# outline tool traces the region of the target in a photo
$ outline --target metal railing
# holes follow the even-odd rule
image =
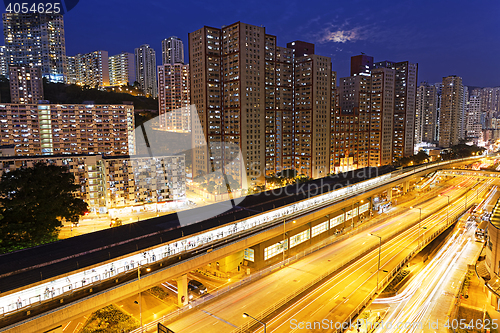
[[[372,251],[378,247],[378,245],[365,250],[361,251],[354,258],[343,261],[340,265],[336,266],[301,288],[286,296],[253,317],[259,320],[263,320],[270,315],[286,304],[290,303],[294,299],[325,279],[339,269],[348,265],[363,255]],[[455,223],[464,212],[474,205],[472,201],[468,206],[449,217],[447,222],[443,226],[426,238],[411,251],[381,282],[381,286],[380,290],[384,289],[403,266],[406,263],[417,253],[429,243],[432,241],[451,225]],[[378,292],[377,287],[371,291],[363,300],[347,317],[343,323],[351,323],[352,321],[368,303]],[[252,320],[231,331],[231,333],[240,333],[249,331],[251,327],[257,325]],[[397,231],[393,231],[388,238],[392,237],[396,234],[398,234],[402,231],[398,229]],[[408,229],[417,224],[417,222],[410,226],[406,226],[399,229]],[[343,330],[338,328],[337,333]],[[438,209],[442,209],[445,204]],[[369,228],[367,225],[364,229]]]

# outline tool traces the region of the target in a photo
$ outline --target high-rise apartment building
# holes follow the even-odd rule
[[[415,124],[415,144],[426,143],[432,143],[436,141],[437,117],[438,96],[436,87],[425,82],[422,82],[419,86],[417,90]]]
[[[293,168],[300,174],[313,178],[325,177],[330,171],[330,141],[331,93],[332,71],[330,58],[314,54],[314,44],[299,41],[295,41],[287,44],[287,48],[292,49],[294,57],[294,74],[293,78],[294,88],[294,107],[293,118],[294,122],[293,141]],[[268,85],[266,81],[266,86],[275,86],[275,82]],[[266,105],[266,109],[272,109],[271,105]]]
[[[370,75],[371,71],[373,67],[373,57],[363,54],[351,57],[351,76],[360,75]]]
[[[433,84],[436,88],[437,98],[437,116],[436,127],[436,131],[435,142],[439,142],[440,122],[441,107],[442,97],[442,89],[443,85],[442,82],[437,82]]]
[[[153,98],[157,98],[157,75],[156,58],[156,54],[154,50],[149,45],[145,44],[135,49],[135,57],[136,79],[139,83],[142,90],[145,95]]]
[[[370,126],[369,166],[378,166],[391,164],[393,160],[393,133],[394,131],[393,124],[395,104],[395,84],[396,70],[389,68],[372,69],[371,78],[371,107],[369,120]]]
[[[184,64],[184,48],[182,40],[176,36],[172,36],[162,41],[162,65],[179,63]]]
[[[76,62],[76,57],[74,56],[67,56],[67,83],[70,84],[77,84],[78,80],[77,81]]]
[[[43,85],[41,71],[40,67],[31,67],[31,68],[15,66],[10,66],[9,68],[11,103],[28,104],[37,104],[39,100],[43,100]]]
[[[412,63],[408,61],[398,62],[385,61],[374,63],[374,68],[391,68],[396,71],[395,82],[395,103],[393,129],[393,161],[408,156],[412,156],[414,152],[415,122],[416,97],[417,81],[418,64]]]
[[[336,144],[331,148],[335,155],[333,165],[335,173],[359,168],[364,166],[368,166],[369,160],[370,118],[371,94],[371,76],[359,75],[339,79],[338,94],[338,103],[335,109],[334,120],[332,127],[335,137],[331,140]]]
[[[482,138],[481,110],[481,100],[480,96],[474,95],[469,95],[468,101],[466,105],[465,117],[466,121],[466,135],[467,139],[471,139],[476,145]]]
[[[16,154],[22,156],[72,154],[134,155],[135,151],[134,110],[132,105],[48,104],[2,104],[0,108],[0,145],[15,145]]]
[[[5,46],[0,46],[0,76],[8,77],[9,74],[8,71],[7,59],[6,48]]]
[[[114,86],[133,85],[136,80],[136,74],[134,54],[127,52],[122,52],[122,53],[109,57],[109,82],[110,86]]]
[[[96,88],[109,86],[109,71],[108,52],[101,50],[96,51],[84,54],[77,54],[75,57],[75,70],[76,84],[83,86],[89,86],[93,88]],[[72,72],[69,77],[73,76]]]
[[[42,76],[53,82],[66,82],[67,76],[67,69],[65,41],[63,15],[59,14],[25,14],[3,13],[3,27],[6,51],[7,55],[7,62],[9,66],[40,67],[42,72]]]
[[[500,110],[500,87],[495,87],[493,88],[487,87],[485,88],[477,88],[472,91],[472,95],[478,96],[481,100],[481,116],[483,127],[483,129],[487,128],[491,128],[492,124],[491,123],[493,118],[499,114]]]
[[[170,131],[181,132],[191,132],[190,92],[189,76],[189,65],[185,65],[180,63],[175,64],[167,64],[158,66],[158,94],[159,112],[160,128]]]
[[[293,169],[295,165],[294,152],[295,107],[294,88],[294,56],[306,51],[304,47],[300,49],[301,42],[294,42],[293,48],[280,47],[276,45],[276,36],[266,35],[266,42],[268,49],[268,53],[274,53],[276,54],[274,58],[269,54],[267,58],[275,60],[266,60],[266,118],[265,139],[266,147],[265,151],[266,171],[266,175],[273,175],[281,170]],[[314,53],[314,50],[306,50],[310,53]],[[271,94],[275,88],[275,95]]]
[[[199,131],[193,127],[193,136],[195,148],[193,174],[222,170],[227,174],[247,182],[248,186],[265,183],[265,174],[271,175],[284,169],[293,168],[307,176],[315,178],[325,176],[329,172],[330,156],[330,121],[332,74],[330,58],[314,55],[314,44],[296,41],[289,43],[286,48],[277,47],[275,36],[267,35],[264,28],[238,22],[220,29],[205,27],[189,34],[189,46],[191,81],[191,101],[196,107],[201,127]],[[205,141],[211,152],[201,146]]]
[[[439,145],[444,148],[447,148],[459,144],[460,126],[460,119],[463,112],[463,98],[464,90],[461,77],[454,76],[443,77],[442,86],[442,93],[440,113],[440,122]]]
[[[331,168],[332,172],[341,172],[363,167],[390,164],[392,160],[393,121],[395,96],[395,70],[390,68],[383,68],[371,69],[367,72],[364,64],[360,67],[356,64],[360,62],[360,56],[351,57],[352,63],[351,68],[356,69],[353,76],[340,79],[336,97],[337,101],[332,113],[332,164]],[[365,59],[370,57],[363,55]]]
[[[462,140],[466,139],[466,133],[467,121],[466,117],[467,105],[469,98],[469,91],[468,87],[464,85],[463,87],[462,104],[461,112],[460,116],[459,135],[459,140]]]

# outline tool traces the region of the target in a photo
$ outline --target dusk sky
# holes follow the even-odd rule
[[[155,50],[160,62],[161,40],[173,35],[181,38],[185,44],[185,52],[187,57],[187,34],[205,25],[219,28],[238,21],[266,27],[266,32],[276,36],[280,47],[293,40],[302,40],[316,43],[316,54],[332,57],[332,69],[338,72],[338,77],[348,76],[350,57],[363,52],[374,57],[375,61],[389,60],[396,61],[408,60],[419,64],[418,82],[426,80],[432,83],[441,81],[442,77],[455,74],[462,77],[465,86],[500,86],[500,45],[499,41],[500,23],[500,0],[466,1],[462,0],[446,1],[366,1],[362,0],[324,1],[224,1],[156,1],[80,0],[79,4],[65,16],[67,54],[85,53],[99,49],[107,50],[111,56],[125,50],[131,52],[142,44],[150,44]]]

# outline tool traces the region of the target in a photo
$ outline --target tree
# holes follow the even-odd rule
[[[423,151],[419,151],[418,154],[414,155],[413,160],[415,165],[416,164],[421,164],[425,162],[428,162],[430,159],[429,155],[427,154]]]
[[[75,223],[87,210],[88,206],[83,200],[76,197],[73,193],[80,187],[74,183],[74,177],[64,166],[49,165],[38,163],[32,167],[6,172],[2,175],[0,182],[0,214],[4,217],[0,222],[0,252],[3,253],[34,246],[57,240],[59,230],[64,220]]]
[[[282,171],[278,174],[278,177],[282,177],[286,179],[291,179],[296,177],[297,175],[297,171],[294,169],[286,169]]]

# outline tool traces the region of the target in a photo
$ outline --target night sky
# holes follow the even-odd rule
[[[332,57],[332,69],[337,71],[339,77],[349,76],[350,57],[363,52],[374,57],[375,61],[389,60],[394,61],[408,60],[419,64],[418,81],[438,82],[445,76],[454,74],[462,77],[465,85],[483,87],[500,85],[500,0],[379,1],[331,0],[281,1],[176,1],[80,0],[79,4],[65,16],[67,54],[85,53],[99,49],[107,50],[111,56],[125,50],[131,52],[142,44],[150,44],[157,53],[158,66],[161,60],[161,40],[173,35],[181,38],[185,44],[185,53],[187,58],[187,34],[205,25],[219,28],[238,21],[266,27],[266,32],[276,36],[280,47],[293,40],[301,40],[316,43],[316,54]]]

